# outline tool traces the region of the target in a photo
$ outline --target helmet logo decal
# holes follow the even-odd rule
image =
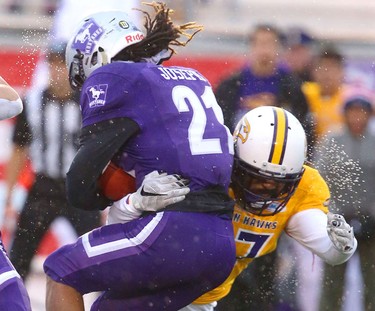
[[[108,86],[107,84],[98,84],[100,85],[88,86],[86,89],[86,93],[88,97],[89,101],[89,107],[92,108],[100,106],[104,106],[106,98]]]
[[[144,39],[144,34],[140,32],[136,32],[131,34],[130,34],[126,36],[125,37],[126,42],[127,44],[131,44],[136,43]]]
[[[74,49],[78,49],[85,54],[91,54],[94,49],[95,45],[95,41],[97,41],[103,34],[104,33],[103,28],[97,25],[93,19],[89,19],[81,28],[78,33],[75,37],[72,44],[72,48]]]
[[[126,21],[122,20],[119,22],[119,26],[124,29],[128,29],[129,27],[129,25]]]
[[[274,130],[272,142],[272,146],[270,152],[268,162],[281,165],[283,162],[287,143],[288,133],[288,119],[286,114],[284,110],[280,108],[273,108],[274,118]]]
[[[250,131],[250,124],[246,117],[245,119],[244,117],[243,122],[239,128],[234,134],[235,138],[235,142],[236,144],[239,138],[243,144],[247,141]],[[243,124],[244,123],[246,124]]]

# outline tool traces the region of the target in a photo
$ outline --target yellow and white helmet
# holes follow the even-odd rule
[[[262,106],[254,109],[245,114],[238,123],[234,132],[235,150],[235,157],[232,184],[237,202],[240,206],[258,215],[272,215],[281,211],[294,192],[304,172],[303,166],[306,158],[307,145],[305,132],[301,124],[294,115],[282,108],[270,106]]]

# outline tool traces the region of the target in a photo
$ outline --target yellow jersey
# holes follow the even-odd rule
[[[207,304],[219,300],[225,296],[230,292],[232,285],[236,278],[248,265],[253,259],[268,254],[276,249],[279,237],[287,225],[288,220],[297,213],[309,209],[319,209],[326,213],[328,212],[328,204],[330,196],[328,186],[317,170],[305,165],[305,171],[296,190],[282,211],[272,216],[258,216],[244,210],[236,206],[234,212],[232,221],[234,230],[234,235],[236,243],[236,255],[237,259],[234,267],[230,275],[222,285],[207,293],[197,299],[193,304]]]

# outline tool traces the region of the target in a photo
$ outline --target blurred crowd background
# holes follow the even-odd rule
[[[375,216],[375,204],[368,186],[375,175],[374,146],[375,137],[374,114],[375,68],[375,3],[367,0],[316,0],[312,1],[276,0],[170,0],[165,1],[175,12],[173,17],[177,24],[195,20],[205,28],[186,48],[176,50],[177,54],[166,64],[183,65],[197,69],[209,79],[215,91],[220,89],[225,81],[253,62],[258,55],[271,53],[271,61],[300,79],[299,89],[303,94],[309,108],[308,116],[314,126],[314,136],[310,137],[309,160],[318,167],[332,189],[337,209],[356,223],[363,215],[372,220]],[[23,96],[36,89],[46,87],[51,76],[45,62],[51,48],[67,41],[77,22],[89,13],[103,9],[126,9],[141,24],[139,12],[130,9],[141,6],[141,1],[129,0],[0,0],[0,74]],[[324,293],[331,287],[337,289],[336,295],[343,310],[374,310],[374,305],[368,306],[365,300],[366,288],[375,289],[372,285],[368,285],[361,272],[372,254],[358,252],[344,269],[331,271],[340,281],[324,281],[324,266],[320,261],[285,237],[279,248],[277,255],[270,264],[276,266],[276,273],[271,281],[277,301],[273,310],[315,311],[320,310],[341,310],[321,307],[321,303],[326,304]],[[2,213],[6,204],[12,204],[16,210],[21,211],[29,190],[34,181],[33,163],[29,160],[19,175],[16,187],[10,192],[6,185],[6,171],[16,163],[9,162],[15,148],[14,135],[16,119],[0,121],[0,224],[3,228],[6,243],[11,247],[16,221],[10,224],[3,221]],[[47,254],[63,243],[71,241],[76,234],[64,219],[56,219],[39,246],[26,282],[29,289],[35,310],[43,310],[42,292],[44,284],[41,269],[41,263]],[[229,301],[228,310],[250,310],[252,295],[261,296],[261,300],[270,299],[267,295],[256,292],[249,294],[243,292],[249,290],[252,276],[244,274],[237,282],[239,287],[233,294],[238,301]],[[253,31],[260,25],[277,29],[277,46],[270,46],[265,39],[260,38],[256,48]],[[368,231],[359,243],[373,249],[374,237],[373,232]],[[272,97],[257,97],[255,105],[272,103]],[[329,145],[332,138],[343,145]],[[262,276],[262,266],[255,273]],[[248,106],[254,105],[254,100]]]
[[[235,0],[230,2],[223,0],[193,0],[189,1],[177,0],[164,1],[175,9],[174,19],[181,22],[194,20],[204,25],[205,30],[199,34],[191,44],[178,52],[178,57],[188,57],[199,62],[201,58],[227,60],[216,71],[212,69],[210,75],[215,86],[221,74],[231,70],[233,65],[241,64],[248,51],[247,37],[253,26],[262,23],[273,24],[286,32],[292,28],[301,28],[318,42],[328,40],[335,43],[345,55],[347,61],[371,61],[375,53],[375,34],[372,30],[375,25],[374,19],[375,3],[364,0],[331,0],[327,1],[319,0],[308,2],[298,2],[290,0],[279,1],[271,0],[260,1],[256,0]],[[1,31],[0,42],[3,49],[0,53],[17,52],[23,54],[22,59],[11,59],[5,62],[17,67],[22,66],[27,77],[13,77],[13,72],[8,72],[16,83],[21,84],[29,75],[36,62],[36,54],[49,43],[51,30],[57,39],[66,39],[74,26],[74,21],[80,19],[85,13],[89,13],[97,9],[101,4],[99,0],[74,2],[73,0],[37,0],[33,1],[15,0],[0,0],[0,27]],[[109,0],[105,2],[105,7],[112,8],[122,6],[126,8],[139,7],[141,1],[129,0]],[[8,70],[1,68],[0,73],[4,74]]]

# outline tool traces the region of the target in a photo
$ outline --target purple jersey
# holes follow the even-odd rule
[[[14,268],[8,258],[3,245],[1,241],[1,233],[0,236],[0,310],[15,311],[31,311],[30,300],[25,287],[22,280],[20,276]]]
[[[228,129],[223,124],[223,116],[208,81],[194,70],[177,67],[168,68],[145,63],[116,62],[97,69],[86,81],[82,89],[81,101],[83,127],[118,118],[130,118],[138,124],[140,131],[126,142],[120,153],[119,164],[126,170],[134,170],[137,177],[138,187],[145,175],[155,170],[181,175],[190,180],[191,193],[170,210],[145,215],[128,223],[105,226],[83,235],[73,244],[64,246],[49,256],[44,265],[45,273],[55,281],[71,286],[83,294],[95,291],[104,291],[90,310],[108,310],[112,311],[133,310],[137,311],[154,310],[177,310],[187,305],[206,292],[220,285],[229,276],[235,261],[235,248],[231,218],[233,202],[226,191],[230,180],[233,156],[233,141]],[[106,145],[102,143],[97,149],[106,149]],[[95,141],[96,136],[92,134],[89,138]]]
[[[223,125],[223,117],[221,109],[218,105],[209,82],[195,70],[181,67],[165,67],[147,63],[116,62],[97,69],[87,80],[82,89],[81,101],[83,127],[105,120],[122,117],[127,117],[135,121],[141,129],[139,134],[127,142],[123,150],[123,157],[118,164],[128,171],[134,170],[137,177],[138,187],[142,181],[144,176],[154,170],[178,174],[190,180],[190,187],[193,192],[212,186],[218,185],[228,188],[232,168],[233,144],[232,137],[227,127]]]

